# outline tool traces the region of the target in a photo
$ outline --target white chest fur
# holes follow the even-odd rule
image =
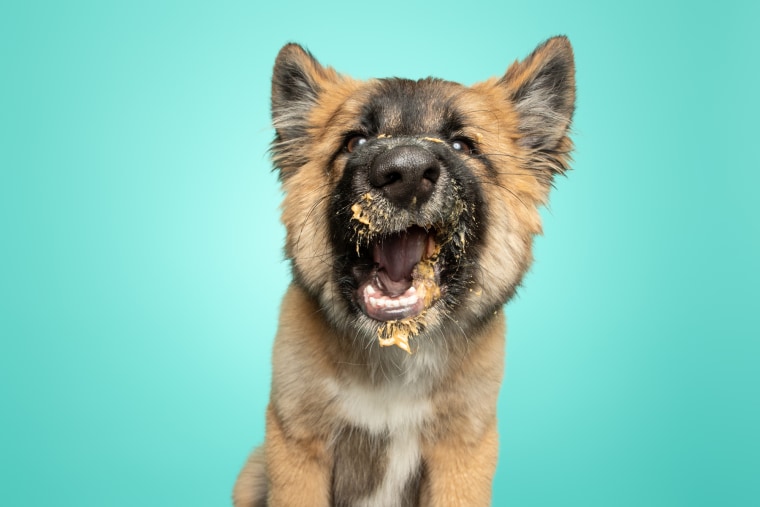
[[[345,385],[338,387],[336,382],[331,387],[338,405],[338,411],[346,424],[356,427],[376,436],[387,435],[386,461],[385,474],[378,488],[356,503],[356,507],[379,507],[399,504],[401,494],[413,475],[418,473],[421,460],[420,437],[422,426],[431,418],[433,411],[430,399],[417,388],[400,382],[376,386]]]
[[[419,434],[405,433],[401,432],[391,437],[388,449],[388,462],[386,472],[380,487],[371,494],[357,503],[357,507],[385,507],[400,504],[400,498],[410,478],[419,470],[420,462],[420,456]]]
[[[392,435],[402,432],[420,431],[421,426],[432,416],[432,404],[427,396],[414,387],[400,383],[391,383],[380,386],[345,385],[339,386],[333,381],[332,391],[338,404],[339,413],[347,423],[365,430],[376,435],[387,432]]]

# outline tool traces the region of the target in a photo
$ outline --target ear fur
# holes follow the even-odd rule
[[[323,73],[323,68],[309,52],[297,44],[291,43],[284,46],[280,51],[275,62],[272,81],[272,100],[271,104],[273,121],[276,129],[283,117],[294,116],[298,113],[305,115],[316,102],[321,89],[318,83],[318,75]],[[283,129],[278,129],[277,133],[285,138],[290,137],[287,127]]]
[[[507,94],[519,116],[519,128],[521,136],[517,143],[528,149],[543,152],[569,152],[571,147],[567,134],[575,108],[575,69],[573,51],[568,39],[562,35],[548,40],[534,50],[532,54],[521,62],[513,63],[498,83],[507,90]],[[556,167],[554,172],[561,172],[565,167]]]
[[[296,168],[306,161],[298,156],[299,150],[293,148],[299,143],[307,141],[309,114],[318,101],[323,89],[323,84],[337,79],[338,75],[333,69],[322,67],[311,54],[298,44],[290,43],[281,48],[275,62],[272,80],[271,110],[273,123],[276,133],[271,150],[275,166],[282,171],[288,168]]]

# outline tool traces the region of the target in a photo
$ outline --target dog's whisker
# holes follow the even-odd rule
[[[494,186],[503,189],[509,193],[522,204],[524,208],[529,210],[533,208],[525,202],[518,194],[508,187],[502,184],[488,181],[482,182],[487,185]]]

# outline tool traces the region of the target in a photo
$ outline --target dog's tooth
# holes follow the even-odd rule
[[[406,297],[407,305],[409,305],[410,306],[416,304],[418,301],[418,296],[416,295],[412,295],[407,298]]]
[[[371,296],[375,294],[376,292],[376,291],[372,285],[370,284],[366,286],[365,291],[367,294]]]
[[[369,298],[369,302],[371,306],[378,306],[378,300],[375,298],[370,296]]]
[[[391,299],[389,302],[392,307],[400,307],[400,300],[396,299]]]
[[[416,288],[413,286],[411,286],[406,292],[406,294],[410,296],[415,294],[416,292]]]
[[[408,298],[402,297],[397,300],[398,301],[400,308],[401,306],[405,307],[409,305],[408,300]]]

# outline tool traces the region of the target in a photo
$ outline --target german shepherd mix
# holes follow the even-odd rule
[[[488,506],[497,458],[496,403],[504,368],[505,319],[502,307],[514,293],[531,262],[532,237],[542,231],[538,207],[546,203],[554,176],[567,171],[572,147],[568,132],[575,107],[574,52],[566,37],[555,37],[542,44],[526,60],[512,64],[504,75],[468,87],[440,79],[384,79],[357,81],[321,65],[299,45],[287,44],[276,58],[272,87],[272,114],[276,136],[271,151],[285,192],[281,215],[287,232],[285,251],[292,264],[293,281],[284,298],[274,349],[271,400],[266,414],[266,444],[252,453],[239,476],[233,494],[235,506],[377,506]]]

